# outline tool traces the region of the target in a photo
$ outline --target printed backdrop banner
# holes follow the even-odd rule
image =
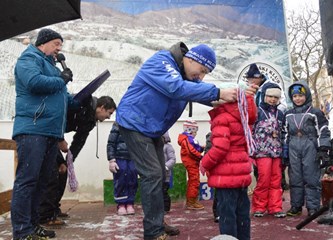
[[[260,70],[270,78],[285,88],[289,86],[291,81],[290,66],[286,34],[283,1],[279,0],[270,1],[264,0],[225,0],[213,1],[201,0],[197,1],[181,0],[140,0],[130,1],[101,0],[81,1],[81,13],[83,20],[76,20],[48,26],[61,33],[64,38],[63,52],[66,57],[66,63],[73,70],[75,80],[67,85],[71,93],[76,93],[107,68],[113,75],[95,92],[95,96],[110,95],[118,103],[143,62],[158,50],[168,48],[179,41],[183,41],[189,48],[201,43],[207,44],[215,50],[217,57],[217,66],[213,72],[207,75],[204,81],[219,85],[224,82],[235,82],[245,81],[244,76],[250,64],[254,62],[258,64]],[[28,43],[34,44],[38,30],[34,30],[20,36],[0,42],[0,90],[3,95],[0,110],[0,119],[7,120],[14,116],[15,92],[14,66],[17,59]],[[199,120],[208,120],[208,108],[195,103],[193,110],[193,118]],[[182,120],[188,117],[188,108],[182,116]]]

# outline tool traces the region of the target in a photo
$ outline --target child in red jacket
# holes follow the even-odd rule
[[[248,195],[248,187],[251,183],[251,171],[252,169],[248,150],[252,149],[247,137],[251,139],[251,131],[249,125],[251,126],[255,123],[257,111],[253,96],[246,96],[246,101],[243,93],[239,92],[242,97],[236,103],[225,103],[208,112],[211,118],[211,129],[212,133],[211,137],[212,147],[203,158],[201,164],[201,171],[204,175],[206,171],[208,178],[208,186],[216,188],[216,192],[218,204],[219,225],[220,233],[233,236],[240,240],[246,240],[250,239],[250,201]],[[239,102],[244,103],[243,105],[237,103]],[[246,122],[247,116],[248,113],[248,122]],[[243,106],[240,109],[239,105]]]
[[[184,132],[179,135],[178,139],[178,143],[181,148],[181,159],[187,171],[188,175],[187,189],[186,196],[186,208],[193,210],[199,210],[204,208],[204,206],[198,202],[197,198],[198,198],[200,182],[199,167],[199,163],[202,157],[201,153],[203,152],[204,148],[200,146],[198,142],[195,138],[198,130],[198,126],[196,121],[192,121],[188,120],[188,121],[184,122],[183,126]]]

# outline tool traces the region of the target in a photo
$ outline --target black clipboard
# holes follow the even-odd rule
[[[93,93],[104,83],[107,78],[111,76],[111,73],[107,70],[106,70],[99,75],[87,85],[79,92],[73,97],[74,99],[80,102],[81,102],[88,97]]]

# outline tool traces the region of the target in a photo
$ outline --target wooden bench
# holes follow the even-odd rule
[[[6,212],[10,211],[10,207],[12,192],[12,190],[6,190],[8,191],[0,192],[0,215]],[[0,137],[0,150],[13,150],[14,152],[14,170],[13,168],[14,174],[18,163],[18,161],[16,148],[16,144],[15,141],[8,139],[1,139]]]

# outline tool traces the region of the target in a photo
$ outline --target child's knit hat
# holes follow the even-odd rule
[[[190,134],[195,133],[198,131],[198,125],[196,121],[192,120],[186,120],[183,125],[183,129],[185,133],[186,132]]]
[[[266,96],[270,96],[274,97],[281,98],[281,89],[277,88],[270,88],[266,89],[265,97]]]
[[[290,91],[292,97],[295,93],[296,94],[306,95],[306,90],[304,86],[296,84],[297,85],[292,86],[291,90]]]

